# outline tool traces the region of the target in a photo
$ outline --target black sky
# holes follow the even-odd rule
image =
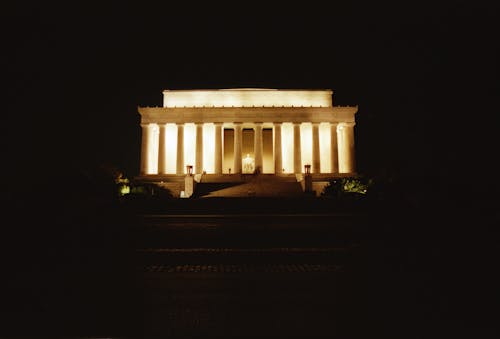
[[[87,2],[42,3],[25,1],[6,6],[2,12],[3,50],[5,78],[3,128],[9,165],[3,167],[7,174],[31,175],[36,172],[46,175],[109,163],[121,168],[131,177],[137,174],[139,165],[140,131],[137,107],[162,105],[162,89],[253,87],[278,88],[332,88],[336,105],[359,105],[356,130],[358,169],[366,173],[389,172],[404,176],[432,174],[441,177],[455,177],[496,169],[491,160],[496,157],[498,118],[496,105],[498,65],[498,12],[494,2],[381,2],[371,3],[344,1],[292,3],[254,2],[223,4],[184,2],[177,4],[170,2],[130,5],[124,2],[103,2],[91,5]]]

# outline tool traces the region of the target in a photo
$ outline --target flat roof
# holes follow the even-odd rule
[[[332,97],[333,91],[330,89],[280,89],[258,88],[229,88],[227,89],[201,89],[179,90],[171,90],[167,89],[163,91],[163,107],[302,107],[331,107],[333,104]]]
[[[201,89],[164,89],[163,92],[169,91],[167,92],[188,91],[242,91],[329,91],[333,92],[333,90],[331,89],[308,89],[304,88],[300,89],[295,88],[291,89],[287,89],[267,88],[233,88],[211,89],[203,89],[199,88]]]

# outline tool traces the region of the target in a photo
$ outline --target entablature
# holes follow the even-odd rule
[[[145,124],[150,123],[189,123],[193,122],[206,123],[220,122],[225,123],[242,122],[242,123],[265,122],[294,122],[298,123],[307,122],[315,123],[328,122],[336,123],[341,122],[354,122],[358,106],[336,106],[332,107],[230,107],[202,107],[192,108],[182,107],[176,108],[154,107],[139,107],[138,110],[141,116],[141,123]]]

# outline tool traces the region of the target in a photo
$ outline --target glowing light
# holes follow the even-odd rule
[[[294,145],[293,138],[293,123],[283,123],[281,128],[282,138],[282,162],[284,173],[293,173],[293,154],[294,148],[293,150]]]
[[[332,90],[288,90],[266,89],[222,89],[220,90],[163,90],[164,102],[163,106],[171,108],[176,107],[279,107],[332,107]]]
[[[250,157],[249,153],[248,155],[247,153],[246,155],[243,159],[242,163],[243,167],[242,172],[245,173],[252,173],[254,172],[255,164],[254,158]]]
[[[120,186],[119,190],[119,194],[122,195],[122,196],[130,193],[130,186],[126,185],[121,185],[123,186]]]

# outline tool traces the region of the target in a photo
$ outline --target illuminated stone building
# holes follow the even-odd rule
[[[164,176],[185,175],[190,165],[195,174],[231,175],[249,173],[256,173],[282,175],[303,173],[306,167],[311,169],[312,175],[342,175],[355,173],[355,150],[354,129],[357,106],[333,106],[333,90],[269,89],[240,88],[236,89],[201,90],[163,90],[163,107],[138,107],[141,116],[142,138],[140,172],[142,177],[156,178]]]

